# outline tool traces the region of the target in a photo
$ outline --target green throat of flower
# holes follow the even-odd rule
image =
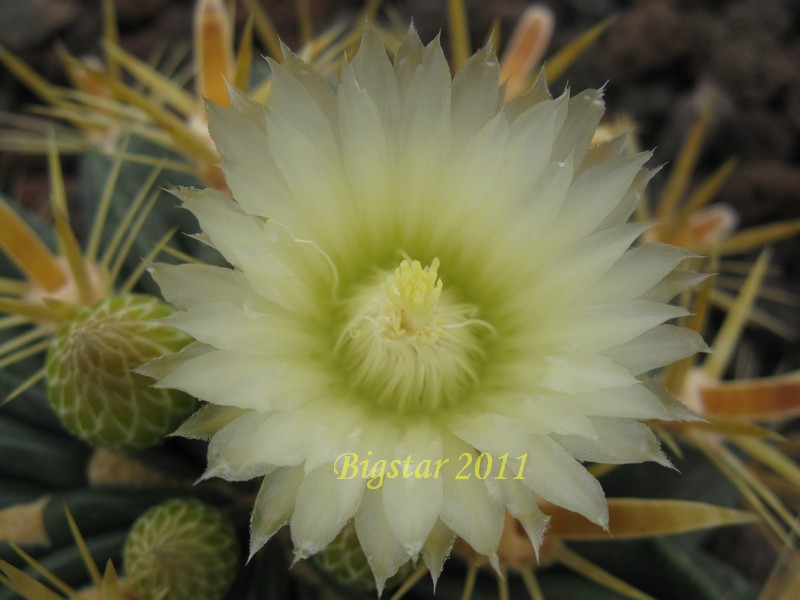
[[[357,288],[345,303],[345,319],[336,343],[336,353],[342,362],[351,387],[358,391],[368,403],[402,412],[432,412],[457,404],[465,398],[478,379],[478,368],[484,358],[483,341],[492,329],[490,324],[478,318],[479,310],[475,305],[457,302],[454,295],[438,277],[439,261],[436,257],[429,266],[423,267],[418,260],[403,260],[393,273],[382,272]]]

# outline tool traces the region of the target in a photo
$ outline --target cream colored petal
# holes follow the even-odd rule
[[[182,437],[193,439],[198,439],[207,441],[222,428],[237,418],[243,415],[246,411],[242,409],[207,404],[202,406],[186,420],[169,436]]]
[[[689,329],[672,325],[661,325],[624,344],[604,350],[603,355],[611,358],[618,364],[623,366],[634,375],[639,375],[643,373],[669,364],[699,352],[706,352],[710,351],[709,347],[698,333]]]
[[[295,509],[290,521],[291,535],[296,559],[308,557],[325,548],[336,536],[355,513],[361,501],[365,488],[364,481],[359,478],[347,480],[338,479],[334,470],[331,464],[322,466],[307,474],[298,491]]]
[[[393,65],[399,94],[402,101],[405,97],[412,80],[423,60],[424,52],[424,47],[412,23],[407,31],[398,49]]]
[[[160,287],[162,294],[166,300],[180,308],[185,308],[208,302],[227,302],[236,306],[258,304],[258,299],[249,283],[242,273],[231,269],[199,264],[185,264],[175,265],[157,262],[149,271]]]
[[[492,409],[517,422],[519,426],[529,433],[545,434],[550,432],[580,435],[586,437],[591,437],[595,434],[591,421],[587,418],[581,405],[573,401],[573,397],[563,396],[556,394],[548,395],[527,393],[522,389],[520,395],[507,398],[493,398],[489,400]],[[536,384],[527,384],[521,388],[536,389]],[[584,397],[579,394],[577,398]]]
[[[322,112],[327,118],[334,128],[337,122],[336,109],[336,96],[330,84],[323,75],[301,59],[285,46],[283,46],[284,62],[283,67],[296,78],[310,96],[314,98]]]
[[[540,102],[543,102],[552,98],[547,83],[544,68],[541,68],[537,77],[531,89],[510,101],[506,105],[506,111],[512,119],[523,113]]]
[[[355,526],[360,545],[366,557],[375,578],[379,597],[381,594],[386,580],[394,575],[402,565],[409,560],[407,552],[394,536],[391,529],[389,520],[393,515],[387,517],[382,499],[383,489],[365,491],[361,504],[355,516]]]
[[[164,319],[166,323],[192,336],[197,340],[223,350],[237,351],[268,356],[278,354],[301,354],[307,352],[309,347],[313,346],[314,338],[307,332],[291,317],[283,317],[261,313],[249,313],[228,303],[202,304],[184,311],[179,311]]]
[[[294,510],[298,490],[305,476],[302,466],[280,468],[265,477],[262,483],[251,515],[250,552],[249,559],[284,525],[288,523]]]
[[[555,436],[556,441],[578,460],[610,464],[628,464],[652,461],[668,467],[672,466],[670,461],[664,454],[657,439],[649,427],[641,423],[625,419],[605,418],[594,418],[593,421],[598,439],[590,440],[576,436]]]
[[[332,297],[338,275],[329,257],[312,241],[296,239],[290,231],[280,224],[271,220],[264,223],[259,246],[251,247],[242,244],[237,253],[237,261],[254,290],[261,296],[294,312],[307,316],[324,314],[329,308],[326,301]],[[317,291],[322,294],[321,303]]]
[[[457,215],[484,208],[490,192],[495,185],[503,162],[503,152],[508,132],[508,124],[505,115],[499,114],[490,120],[469,139],[451,162],[443,176],[443,189],[447,190],[451,200],[448,204],[449,212],[444,212],[438,217],[444,221],[449,218],[457,218]],[[493,196],[491,200],[494,204],[502,199]]]
[[[632,156],[627,155],[619,157],[587,170],[574,181],[554,228],[550,233],[550,239],[562,246],[576,241],[592,233],[622,200],[641,167],[650,157],[651,153],[640,153]]]
[[[350,426],[359,426],[344,418],[337,422],[336,405],[326,400],[317,400],[294,410],[270,414],[262,423],[249,440],[248,454],[258,461],[284,466],[299,464],[308,460],[306,468],[318,466],[322,461],[321,457],[327,457],[332,463],[341,454],[350,449],[341,449],[348,444],[340,429]]]
[[[208,465],[202,479],[208,479],[212,477],[220,477],[229,481],[245,481],[270,472],[274,469],[274,463],[264,459],[256,450],[257,444],[252,443],[269,417],[263,414],[248,412],[223,427],[211,438],[207,453]]]
[[[326,394],[331,384],[331,378],[303,363],[290,363],[290,357],[284,360],[267,358],[263,356],[226,351],[211,351],[173,368],[156,386],[181,390],[199,398],[218,405],[245,408],[262,412],[270,410],[292,410]]]
[[[278,219],[283,222],[297,224],[297,210],[291,204],[291,199],[285,183],[269,151],[266,123],[266,113],[261,106],[247,108],[241,100],[235,103],[236,108],[227,109],[212,103],[208,103],[209,130],[223,161],[221,166],[226,175],[226,181],[238,203],[250,214]]]
[[[668,320],[687,315],[688,311],[680,307],[671,306],[646,300],[637,300],[627,303],[590,306],[562,312],[559,316],[539,325],[538,334],[543,347],[551,347],[553,354],[564,352],[594,353],[625,343]]]
[[[374,29],[367,23],[358,51],[351,62],[359,88],[367,93],[376,107],[384,126],[391,135],[395,135],[400,112],[399,94],[397,80],[383,43]]]
[[[603,491],[598,481],[563,448],[548,436],[531,436],[523,477],[525,485],[548,501],[583,515],[589,520],[606,529],[608,522],[608,509]]]
[[[338,146],[333,128],[336,126],[335,111],[331,110],[335,105],[335,98],[332,90],[328,86],[328,93],[324,96],[320,95],[321,88],[313,87],[314,93],[303,83],[303,69],[299,77],[280,65],[277,61],[267,58],[271,70],[272,84],[269,102],[269,108],[271,112],[279,114],[304,136],[315,141],[324,153],[336,153]],[[267,121],[269,127],[270,120],[268,116]]]
[[[630,144],[630,135],[626,133],[613,139],[592,145],[589,149],[580,165],[579,173],[605,162],[624,153]]]
[[[210,241],[214,248],[218,250],[229,263],[238,266],[236,253],[242,244],[249,246],[258,247],[262,226],[259,220],[244,213],[237,207],[222,193],[211,189],[201,190],[185,188],[175,188],[170,191],[183,202],[183,206],[195,215],[204,234]]]
[[[700,283],[711,275],[680,269],[676,269],[657,284],[642,295],[642,298],[660,302],[667,302],[682,292]]]
[[[266,134],[266,112],[263,107],[251,104],[244,105],[240,102],[235,108],[225,108],[213,102],[206,102],[206,109],[209,120],[209,131],[222,159],[226,162],[253,168],[262,168],[265,162],[269,164],[268,155],[266,161],[264,155],[268,153]]]
[[[628,250],[592,288],[592,298],[595,303],[607,303],[622,302],[636,299],[659,283],[683,261],[693,255],[681,248],[660,244],[646,244]]]
[[[574,394],[591,392],[595,390],[621,387],[635,384],[637,381],[629,371],[623,367],[616,365],[610,358],[598,355],[568,354],[544,357],[545,367],[544,371],[539,382],[540,387],[555,392]]]
[[[486,123],[493,118],[497,110],[497,88],[499,81],[499,67],[497,59],[488,46],[473,54],[460,68],[453,79],[452,104],[453,142],[456,147],[463,145]]]
[[[399,167],[404,179],[404,187],[409,199],[421,198],[430,190],[431,182],[437,180],[442,165],[451,149],[452,128],[450,115],[451,101],[451,83],[449,67],[437,39],[423,49],[423,60],[411,77],[407,88],[400,87],[402,112],[400,122],[398,145]]]
[[[549,165],[567,160],[567,156],[559,161],[552,161],[551,156],[555,132],[559,130],[566,119],[568,97],[566,93],[556,99],[539,102],[510,122],[510,131],[504,157],[500,180],[508,183],[508,189],[526,188],[541,179]],[[541,199],[536,199],[537,202],[548,199],[543,193]]]
[[[643,385],[637,384],[628,387],[599,390],[558,399],[559,403],[573,403],[581,413],[587,416],[610,417],[621,417],[635,419],[671,419],[670,414],[656,395]],[[578,432],[574,434],[590,437]],[[566,433],[561,430],[555,433]]]
[[[562,160],[569,154],[573,154],[576,165],[580,164],[589,148],[591,140],[605,110],[605,105],[602,98],[603,90],[586,90],[572,97],[569,101],[567,119],[560,131],[554,144],[552,156],[553,160]]]
[[[342,83],[339,88],[338,101],[341,140],[344,164],[352,194],[352,201],[357,204],[362,228],[378,237],[388,221],[386,209],[381,200],[385,197],[394,175],[390,170],[390,160],[384,123],[375,103],[366,90],[359,88],[352,65],[344,64],[342,71]]]
[[[631,224],[600,231],[564,249],[551,259],[548,265],[538,273],[534,296],[538,304],[552,303],[552,298],[559,297],[570,303],[577,300],[582,304],[590,302],[594,304],[605,302],[595,292],[598,280],[607,275],[616,268],[615,264],[625,256],[625,252],[646,228],[646,226]],[[633,272],[639,275],[640,271],[625,270],[630,279]],[[622,298],[623,302],[633,298]]]
[[[503,501],[509,513],[522,524],[538,557],[540,548],[550,519],[539,509],[535,494],[519,481],[508,479],[498,481],[503,497]]]
[[[527,438],[530,432],[524,428],[524,421],[519,420],[493,412],[480,412],[473,414],[459,414],[448,420],[448,428],[457,437],[477,449],[491,454],[496,457],[506,453],[517,455],[525,451],[527,442]]]
[[[552,226],[561,210],[569,192],[573,177],[573,163],[570,156],[564,161],[549,164],[542,173],[521,195],[521,204],[519,212],[519,218],[513,227],[519,230],[526,240],[536,240],[536,244],[542,243],[542,247],[536,252],[536,256],[525,257],[533,266],[537,265],[546,258],[550,249],[545,243],[545,234]],[[517,213],[511,216],[517,220]]]
[[[268,138],[271,153],[291,193],[294,204],[307,222],[305,226],[311,231],[308,235],[331,244],[337,233],[348,229],[348,203],[341,195],[346,192],[339,153],[331,154],[325,152],[324,147],[317,145],[282,114],[273,112],[266,117],[270,134]]]
[[[408,473],[412,476],[405,477],[405,468],[402,477],[386,478],[381,489],[384,509],[390,517],[389,526],[395,538],[399,541],[410,557],[416,558],[438,518],[442,508],[443,496],[442,477],[435,477],[437,461],[441,461],[443,454],[441,438],[432,427],[420,424],[409,428],[396,446],[394,458],[405,460],[410,457]]]
[[[458,458],[465,453],[472,454],[473,450],[468,445],[451,438],[445,445],[445,454],[450,460],[442,468],[442,480],[444,488],[444,499],[441,516],[442,522],[464,540],[478,553],[494,559],[501,536],[504,522],[504,510],[501,499],[492,496],[485,482],[476,478],[474,472],[466,479],[456,479],[459,472],[465,465],[466,458]]]
[[[435,591],[436,584],[441,573],[446,559],[448,558],[454,542],[456,534],[440,520],[438,520],[428,537],[422,551],[423,560],[431,575]]]
[[[629,221],[635,210],[642,200],[644,196],[645,185],[659,172],[660,168],[650,169],[644,168],[636,174],[631,185],[621,200],[601,222],[596,229],[601,230],[610,227],[621,225]]]

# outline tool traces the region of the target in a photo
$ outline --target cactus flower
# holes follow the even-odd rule
[[[518,519],[538,548],[548,521],[537,505],[537,496],[607,527],[608,509],[602,488],[581,462],[670,464],[643,420],[683,418],[688,414],[645,383],[645,374],[706,347],[697,334],[666,323],[687,313],[667,302],[694,279],[676,268],[688,253],[665,244],[636,245],[645,227],[627,222],[653,172],[643,169],[650,153],[623,154],[624,140],[590,145],[604,108],[598,89],[552,98],[542,82],[510,102],[499,84],[499,64],[488,48],[475,53],[453,77],[437,40],[425,46],[411,29],[392,61],[377,35],[367,28],[359,49],[334,85],[288,51],[284,66],[272,62],[272,92],[268,110],[233,92],[230,108],[208,105],[210,128],[234,200],[215,190],[175,190],[202,227],[202,238],[219,251],[231,267],[157,264],[152,271],[166,298],[179,308],[166,322],[197,340],[176,355],[150,364],[143,372],[159,377],[159,386],[180,389],[210,403],[180,428],[184,435],[210,438],[207,475],[237,480],[265,477],[253,511],[251,551],[255,551],[288,522],[296,556],[303,559],[324,549],[351,520],[379,588],[407,561],[421,556],[436,579],[456,535],[495,564],[506,511]]]

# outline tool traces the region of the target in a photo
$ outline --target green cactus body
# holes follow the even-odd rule
[[[342,530],[332,542],[322,551],[312,557],[312,561],[333,580],[345,586],[361,590],[376,590],[376,582],[367,558],[360,545],[354,524],[350,522]],[[411,575],[414,570],[413,562],[409,561],[399,568],[399,572],[387,580],[385,587],[391,588],[399,584]]]
[[[173,499],[151,508],[135,522],[128,536],[124,550],[124,566],[126,577],[141,600],[155,598],[168,587],[168,600],[220,600],[224,598],[234,580],[238,570],[240,551],[233,526],[220,510],[194,499]]]
[[[132,371],[153,359],[179,350],[191,340],[186,335],[158,321],[171,313],[171,308],[156,298],[143,295],[127,294],[101,300],[83,309],[60,329],[49,349],[46,365],[48,399],[64,425],[69,431],[92,445],[134,450],[155,445],[195,409],[196,401],[184,393],[152,387],[153,380]]]

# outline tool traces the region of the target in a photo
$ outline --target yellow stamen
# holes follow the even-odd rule
[[[393,276],[386,283],[384,287],[388,297],[396,307],[415,316],[428,316],[434,311],[441,295],[443,285],[441,279],[438,279],[439,258],[435,258],[430,267],[423,268],[420,262],[404,260],[395,271]]]

